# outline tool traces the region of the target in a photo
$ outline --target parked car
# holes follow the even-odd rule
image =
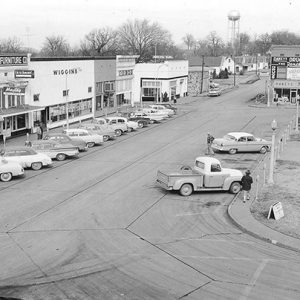
[[[149,125],[151,123],[154,123],[152,122],[151,122],[150,117],[149,119],[146,115],[144,116],[138,116],[133,112],[122,112],[124,113],[120,113],[119,116],[127,118],[129,121],[133,121],[138,123],[139,128],[142,128]]]
[[[174,110],[166,108],[165,106],[159,104],[159,105],[157,104],[153,104],[155,105],[149,105],[150,108],[158,111],[163,114],[165,114],[170,117],[174,115],[174,113],[175,115]]]
[[[79,153],[78,147],[75,146],[71,144],[61,144],[55,141],[51,140],[37,140],[35,141],[31,141],[31,146],[35,151],[39,153],[43,153],[49,156],[51,159],[55,159],[59,161],[63,161],[64,160],[68,157],[78,157]]]
[[[61,144],[72,144],[72,145],[77,147],[79,151],[86,151],[88,147],[87,147],[86,143],[83,139],[76,137],[71,137],[65,134],[61,133],[48,133],[44,136],[43,140],[50,140],[59,142]]]
[[[173,106],[171,103],[163,102],[159,104],[167,108],[168,109],[170,109],[174,111],[174,114],[177,114],[177,107]]]
[[[97,143],[97,145],[101,145],[103,142],[103,136],[101,136],[97,134],[92,134],[87,131],[88,130],[77,128],[71,128],[69,129],[65,129],[64,128],[63,133],[73,138],[80,138],[84,140],[85,141],[88,148],[94,147]]]
[[[8,181],[12,180],[13,177],[20,176],[24,174],[24,169],[19,163],[15,162],[10,162],[5,159],[6,158],[1,157],[0,160],[0,180],[4,182],[8,182]]]
[[[221,89],[217,88],[213,88],[215,89],[209,89],[208,94],[208,96],[220,96],[221,94]]]
[[[145,114],[152,120],[155,122],[160,122],[168,118],[168,116],[167,115],[160,112],[156,110],[149,108],[142,108],[135,112],[136,116],[138,112]]]
[[[30,168],[34,170],[38,170],[45,166],[51,166],[52,164],[52,160],[48,155],[41,153],[37,153],[33,148],[29,147],[22,146],[18,147],[16,146],[14,147],[6,147],[3,151],[3,157],[6,161],[19,163],[23,168]]]
[[[81,123],[78,127],[78,128],[82,128],[87,130],[91,133],[94,134],[98,134],[103,136],[104,143],[105,142],[109,140],[112,140],[116,138],[116,134],[114,130],[105,126],[99,125],[101,124],[91,123]]]
[[[231,154],[235,154],[237,152],[256,152],[265,153],[271,149],[271,142],[258,137],[256,137],[249,133],[243,132],[231,132],[227,134],[222,138],[215,138],[211,146],[214,151],[227,152]]]
[[[195,191],[228,191],[234,194],[238,193],[241,189],[241,180],[243,175],[241,171],[234,169],[222,168],[220,161],[218,159],[211,157],[197,157],[193,167],[183,166],[180,170],[171,172],[157,171],[157,183],[163,188],[167,190],[178,190],[182,196],[189,196]]]
[[[126,124],[127,128],[129,132],[133,130],[137,130],[139,127],[138,123],[134,121],[129,121],[127,118],[123,117],[115,116],[111,116],[113,117],[108,117],[105,119],[109,121],[107,122],[121,124]]]
[[[123,123],[119,123],[115,121],[117,120],[111,120],[99,117],[93,119],[93,123],[96,123],[105,126],[114,130],[116,134],[116,136],[120,136],[128,131],[127,125]]]

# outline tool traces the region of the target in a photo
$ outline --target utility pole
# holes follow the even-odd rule
[[[201,80],[201,88],[200,92],[202,95],[203,89],[203,85],[204,71],[204,55],[202,55],[202,65]]]

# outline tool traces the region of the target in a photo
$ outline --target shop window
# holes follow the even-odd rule
[[[15,96],[13,95],[8,95],[8,108],[13,107],[17,106],[15,104]]]
[[[21,129],[26,127],[26,119],[25,114],[21,114],[23,115],[17,115],[16,117],[16,121],[17,129]]]
[[[92,91],[92,87],[88,87],[88,93],[91,93]]]
[[[63,90],[63,97],[65,97],[69,95],[69,90]]]

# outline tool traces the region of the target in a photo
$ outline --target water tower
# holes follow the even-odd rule
[[[239,46],[239,38],[240,20],[240,15],[239,11],[235,10],[233,10],[228,13],[228,40],[230,43],[233,49],[237,49],[235,48]]]

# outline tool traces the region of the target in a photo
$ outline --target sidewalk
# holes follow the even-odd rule
[[[252,189],[254,195],[252,196],[253,200],[243,203],[241,194],[238,194],[229,206],[228,209],[228,215],[232,220],[242,231],[247,233],[255,237],[276,245],[299,252],[300,252],[300,239],[284,234],[269,227],[257,221],[251,213],[250,210],[252,204],[255,200],[256,181]],[[300,152],[300,142],[289,141],[283,152],[281,154],[279,159],[284,160],[294,161],[295,163],[299,163],[299,158],[294,154]],[[253,171],[253,178],[255,182],[255,178],[255,177],[259,171],[259,165],[256,170]],[[278,175],[277,178],[281,178]]]

